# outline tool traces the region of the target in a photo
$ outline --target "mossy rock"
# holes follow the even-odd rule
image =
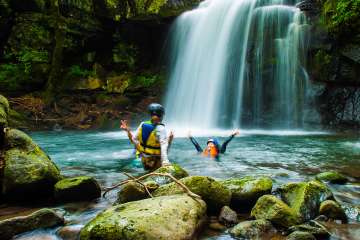
[[[11,239],[16,235],[26,232],[41,228],[47,228],[56,226],[64,224],[64,218],[58,214],[54,211],[50,209],[45,208],[35,212],[27,216],[16,217],[0,221],[0,235],[2,240],[6,240]]]
[[[336,202],[332,200],[327,200],[323,202],[322,202],[319,209],[319,213],[320,215],[324,215],[331,219],[337,219],[347,222],[347,217],[344,210],[342,208],[339,203]]]
[[[258,219],[260,220],[245,221],[238,224],[229,231],[229,232],[233,237],[241,239],[266,239],[271,233],[275,233],[276,231],[270,221],[263,219]]]
[[[140,184],[136,182],[131,182],[126,184],[125,184],[119,192],[118,191],[117,203],[123,203],[140,200],[144,199],[149,197],[149,196],[144,187]],[[159,186],[156,182],[152,181],[148,181],[143,184],[148,188],[149,192],[152,192],[158,188]]]
[[[92,200],[101,197],[101,190],[100,186],[96,180],[92,177],[84,176],[80,176],[78,177],[68,178],[61,180],[55,184],[54,194],[55,200],[62,202],[77,201],[81,201]]]
[[[4,96],[0,95],[0,126],[7,126],[8,122],[9,105],[8,101]]]
[[[174,164],[163,166],[154,171],[154,173],[167,173],[171,175],[175,178],[177,179],[181,179],[189,176],[189,175],[186,170],[185,170],[179,166],[180,165],[172,163]],[[170,178],[161,176],[150,176],[150,177],[145,179],[144,181],[155,181],[157,184],[162,185],[173,182],[174,181]]]
[[[199,195],[207,203],[208,207],[208,211],[212,213],[218,213],[223,206],[228,206],[230,202],[231,198],[231,193],[222,183],[217,181],[212,178],[203,176],[192,176],[181,179],[180,181],[194,193]],[[185,191],[176,183],[170,183],[165,185],[160,186],[157,190],[154,191],[153,195],[156,196],[172,195],[182,193]]]
[[[43,152],[37,144],[33,142],[29,136],[19,130],[11,129],[5,133],[5,140],[6,148],[4,155],[5,164],[2,181],[2,192],[7,198],[21,200],[40,199],[44,196],[51,195],[53,191],[54,184],[61,179],[60,172],[56,165],[52,161],[45,152]]]
[[[272,187],[272,179],[268,177],[257,177],[259,178],[249,176],[242,178],[235,178],[226,180],[222,182],[232,193],[231,206],[239,210],[247,210],[252,208],[256,202],[258,198],[264,195],[271,193]]]
[[[292,233],[288,236],[287,236],[286,240],[316,240],[316,238],[311,233],[299,231],[296,231]]]
[[[193,239],[195,233],[201,226],[206,215],[206,205],[204,201],[200,200],[195,200],[186,195],[174,195],[158,197],[117,205],[99,214],[83,228],[80,234],[80,240],[89,240],[93,239],[112,240],[120,239],[125,240],[166,240],[170,239],[175,240]]]
[[[265,195],[260,197],[253,208],[251,212],[251,216],[257,219],[264,219],[268,220],[277,226],[284,227],[289,227],[298,224],[300,221],[300,217],[296,214],[294,210],[289,207],[286,203],[272,195]]]
[[[10,109],[9,103],[7,99],[8,98],[6,98],[2,95],[0,95],[0,108],[3,108],[4,112],[7,114],[9,113]]]
[[[334,198],[330,189],[324,184],[318,181],[308,181],[310,182],[290,183],[286,184],[280,187],[278,190],[284,202],[288,204],[297,214],[301,216],[302,221],[307,221],[312,219],[317,216],[319,211],[320,203],[326,200]]]
[[[316,177],[317,180],[322,181],[329,182],[335,184],[343,184],[347,182],[348,180],[345,176],[337,172],[333,171],[327,171],[329,172],[325,172],[317,174]]]
[[[310,233],[311,234],[318,239],[326,239],[329,237],[329,233],[325,229],[321,228],[318,226],[312,226],[309,224],[303,224],[299,225],[293,226],[288,229],[289,232],[295,232],[297,231]]]

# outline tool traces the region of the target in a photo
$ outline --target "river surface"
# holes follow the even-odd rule
[[[184,134],[178,134],[173,143],[169,155],[170,161],[179,164],[188,171],[190,175],[204,175],[219,178],[242,177],[248,175],[265,175],[274,178],[274,189],[282,183],[312,179],[319,171],[336,170],[348,176],[352,182],[344,185],[330,185],[337,199],[345,207],[350,220],[349,224],[333,224],[328,228],[334,234],[332,239],[359,239],[360,233],[360,139],[355,136],[348,136],[317,132],[285,131],[258,131],[244,131],[229,144],[226,153],[217,161],[201,157],[197,155],[194,147]],[[42,132],[30,133],[33,138],[52,158],[65,176],[89,175],[95,177],[103,187],[110,186],[126,178],[121,172],[125,172],[135,175],[140,175],[144,173],[140,163],[134,160],[134,152],[132,147],[123,132],[82,132],[62,131],[60,132]],[[116,190],[105,197],[92,202],[72,203],[59,206],[53,206],[64,213],[68,226],[75,230],[80,228],[101,211],[108,207],[116,200]],[[62,239],[57,234],[58,228],[43,230],[39,230],[19,236],[15,239]],[[206,135],[217,135],[221,143],[229,133],[228,131],[217,131],[200,135],[195,133],[200,144],[205,146],[206,140]],[[200,239],[232,239],[228,234],[206,231]]]

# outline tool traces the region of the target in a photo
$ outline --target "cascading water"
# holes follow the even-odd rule
[[[206,0],[197,9],[182,14],[175,22],[170,34],[171,51],[169,61],[169,74],[170,82],[166,97],[167,122],[177,126],[199,128],[242,127],[301,128],[303,123],[304,100],[307,82],[307,74],[303,67],[307,48],[307,27],[304,14],[294,6],[298,1],[274,0]]]

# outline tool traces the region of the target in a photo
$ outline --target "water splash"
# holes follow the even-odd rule
[[[169,76],[170,82],[166,97],[167,120],[170,124],[197,128],[241,127],[262,128],[266,127],[275,128],[301,128],[303,124],[303,112],[305,105],[305,93],[307,85],[307,76],[304,72],[305,55],[307,50],[307,28],[305,16],[295,7],[296,1],[262,0],[205,0],[197,9],[185,13],[178,18],[170,32],[171,54],[169,59],[170,71]]]

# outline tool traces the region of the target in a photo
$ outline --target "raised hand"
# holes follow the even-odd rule
[[[121,120],[120,123],[120,129],[127,131],[129,131],[129,129],[128,125],[127,120]]]
[[[236,130],[233,130],[235,131],[231,134],[234,136],[238,135],[240,132],[237,128]]]

